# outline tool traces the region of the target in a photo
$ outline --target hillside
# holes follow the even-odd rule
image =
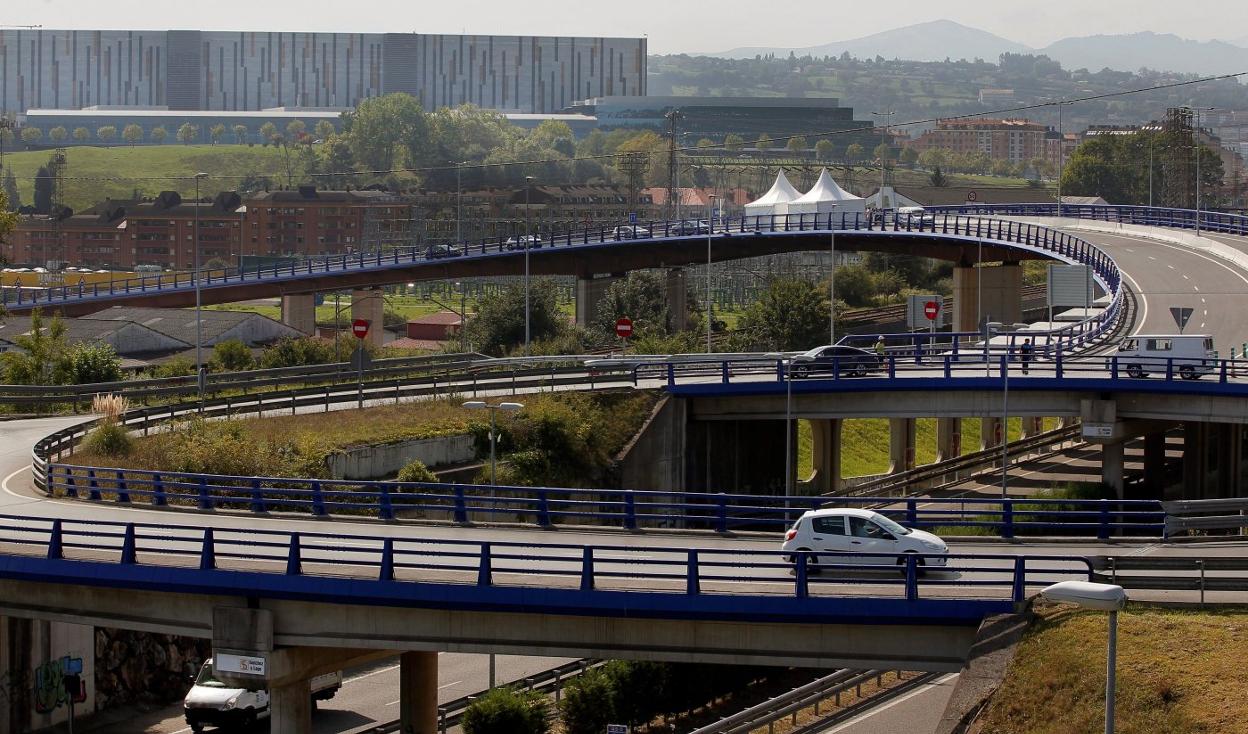
[[[177,190],[185,196],[194,195],[193,175],[197,172],[209,173],[211,177],[201,184],[201,195],[212,195],[222,190],[235,188],[243,176],[268,176],[279,186],[284,180],[284,165],[279,149],[257,146],[225,145],[171,146],[137,147],[71,147],[67,149],[68,165],[65,175],[66,205],[80,211],[106,198],[130,198],[137,192],[153,196],[163,190]],[[47,162],[51,152],[43,150],[7,154],[3,156],[4,166],[12,169],[17,179],[22,203],[29,204],[33,198],[33,181],[38,168]]]
[[[922,61],[941,61],[947,58],[966,59],[981,58],[994,61],[1002,52],[1024,53],[1030,50],[1026,46],[979,29],[973,28],[948,20],[938,20],[907,26],[862,37],[798,49],[758,47],[746,47],[708,55],[739,59],[771,54],[787,56],[792,49],[798,56],[839,56],[846,53],[859,58],[872,58],[876,56]]]
[[[1220,41],[1199,42],[1181,38],[1175,35],[1144,32],[1126,35],[1101,35],[1067,38],[1056,42],[1038,52],[1049,56],[1069,69],[1085,68],[1091,70],[1106,68],[1125,70],[1145,68],[1204,75],[1240,73],[1248,70],[1248,49]]]

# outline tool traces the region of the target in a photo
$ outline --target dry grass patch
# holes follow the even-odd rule
[[[1236,609],[1188,611],[1133,605],[1119,616],[1116,730],[1122,734],[1227,734],[1248,731],[1248,682],[1242,668],[1248,653],[1248,612]],[[1107,615],[1076,610],[1067,605],[1037,605],[1038,621],[1023,640],[1005,681],[972,731],[988,734],[1089,734],[1103,730]]]

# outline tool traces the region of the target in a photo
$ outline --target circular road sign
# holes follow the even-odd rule
[[[969,190],[966,196],[968,202],[976,202],[978,198],[977,191],[973,190]]]
[[[355,319],[352,323],[352,332],[355,337],[362,339],[368,335],[370,326],[370,321],[365,319]]]
[[[927,301],[924,306],[924,314],[928,320],[935,321],[939,313],[939,304],[935,300],[931,301]]]
[[[616,325],[616,334],[621,338],[627,338],[631,336],[633,332],[633,322],[628,317],[622,317],[617,320]]]

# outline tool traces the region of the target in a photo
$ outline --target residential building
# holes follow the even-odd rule
[[[963,154],[972,153],[984,153],[992,159],[1018,163],[1045,156],[1047,150],[1045,141],[1048,130],[1044,125],[1023,119],[1003,119],[970,118],[939,121],[935,128],[910,141],[909,146],[919,151],[930,149],[943,149]]]
[[[16,230],[0,244],[0,254],[7,263],[54,268],[64,264],[98,268],[127,267],[133,263],[129,256],[124,207],[115,206],[102,209],[95,213],[73,214],[57,216],[30,214],[19,214]]]
[[[411,243],[412,219],[410,205],[394,194],[380,190],[322,191],[313,186],[301,186],[296,189],[265,192],[253,195],[246,200],[245,237],[240,251],[243,255],[304,257],[382,249]]]

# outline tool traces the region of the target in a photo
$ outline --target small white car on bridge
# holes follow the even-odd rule
[[[837,557],[824,560],[829,564],[903,565],[907,554],[923,554],[916,561],[921,566],[946,566],[948,547],[938,536],[921,530],[906,528],[881,514],[870,510],[850,508],[831,508],[806,511],[787,532],[781,549],[787,552],[811,552],[808,562],[814,566],[818,564],[817,552],[875,554],[861,558]]]

